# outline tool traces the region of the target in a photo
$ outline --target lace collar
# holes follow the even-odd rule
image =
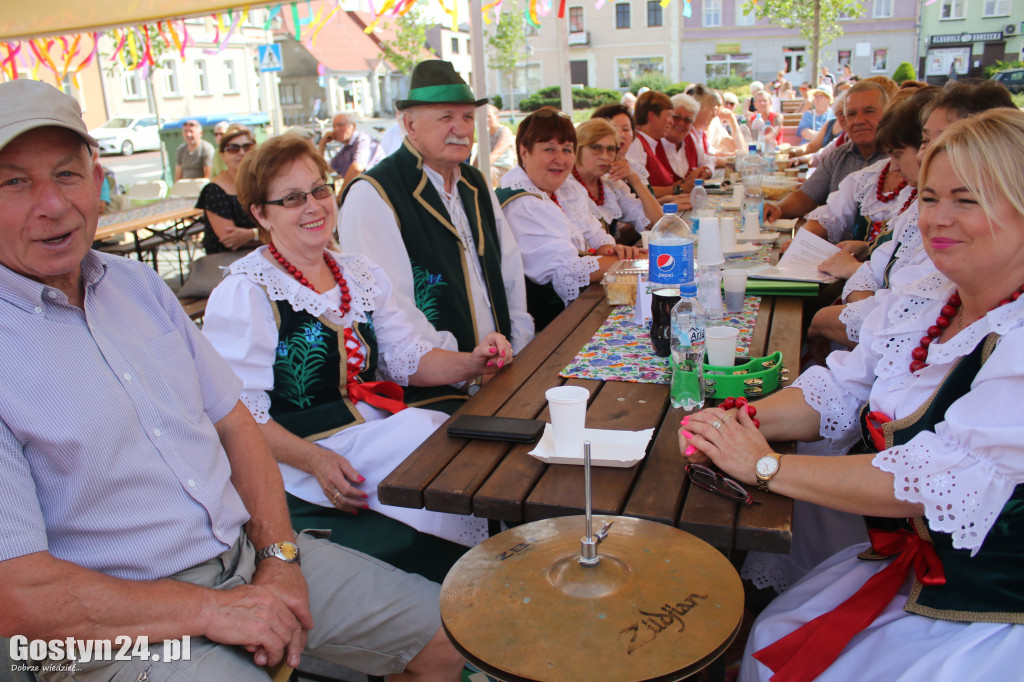
[[[911,382],[914,376],[909,370],[912,350],[917,347],[923,332],[931,325],[948,298],[957,287],[941,273],[934,271],[912,282],[898,286],[888,295],[887,328],[875,336],[872,348],[881,358],[876,370],[877,377],[891,379],[897,389]],[[944,342],[934,342],[929,349],[929,364],[944,365],[971,353],[984,337],[993,332],[1004,335],[1024,324],[1024,298],[994,309]]]
[[[904,187],[893,201],[883,203],[878,200],[876,193],[878,177],[890,162],[890,158],[886,157],[871,164],[857,172],[856,185],[854,192],[854,199],[860,206],[860,213],[872,220],[884,220],[894,218],[897,212],[902,208],[914,189],[909,183]]]
[[[374,300],[381,292],[370,269],[372,263],[362,255],[352,255],[329,251],[332,258],[340,265],[349,287],[351,299],[349,312],[342,318],[336,306],[336,297],[318,293],[303,285],[277,267],[264,256],[268,247],[262,246],[254,252],[235,262],[229,268],[229,274],[238,274],[265,288],[271,300],[288,302],[294,310],[307,312],[318,317],[323,316],[332,323],[344,326],[368,321],[367,314],[375,310]]]
[[[571,175],[564,184],[574,183],[580,187],[587,196],[588,209],[594,217],[608,225],[614,220],[621,219],[624,214],[619,202],[621,193],[625,188],[625,183],[621,181],[609,182],[603,179],[598,180],[604,185],[605,197],[603,205],[598,205],[595,201],[591,200],[587,188],[581,184]],[[559,195],[559,201],[563,200]]]
[[[587,250],[587,242],[580,225],[585,225],[587,221],[595,219],[587,205],[591,203],[585,189],[570,176],[556,192],[557,204],[556,206],[548,194],[536,186],[521,167],[516,166],[503,176],[501,186],[513,189],[521,189],[537,195],[545,202],[552,204],[568,219],[566,225],[569,238],[577,249],[581,251]]]

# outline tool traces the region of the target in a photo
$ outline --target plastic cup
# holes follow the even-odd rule
[[[721,245],[724,252],[735,251],[737,247],[736,236],[736,222],[734,217],[730,216],[720,218],[720,225]]]
[[[746,285],[748,273],[743,269],[734,269],[732,268],[723,270],[723,283],[726,311],[730,313],[735,313],[742,312],[744,303]]]
[[[743,216],[744,223],[743,224],[743,232],[748,236],[758,236],[761,231],[759,219],[759,216],[756,210],[746,211]]]
[[[735,365],[736,347],[736,342],[738,334],[738,328],[724,326],[716,326],[705,329],[705,340],[708,356],[708,364],[721,367],[731,367]]]
[[[548,389],[545,394],[548,403],[556,456],[561,457],[583,457],[583,450],[585,419],[589,390],[583,387],[565,385]]]
[[[645,250],[649,248],[649,241],[651,230],[644,230],[641,234],[642,246]]]
[[[700,266],[712,266],[724,263],[724,258],[718,217],[702,217],[701,222],[701,229],[697,246],[696,260]]]

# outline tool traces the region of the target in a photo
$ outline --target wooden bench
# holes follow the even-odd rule
[[[205,297],[200,298],[185,298],[179,299],[182,306],[191,319],[196,321],[201,320],[204,316],[208,299]]]

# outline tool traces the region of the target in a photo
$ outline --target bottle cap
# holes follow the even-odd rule
[[[680,292],[681,296],[686,297],[697,297],[697,285],[695,281],[691,281],[680,285]]]
[[[705,180],[701,179],[695,179],[694,183],[695,187],[703,186]]]
[[[756,144],[750,144],[749,147],[749,152],[754,153],[756,153]]]
[[[678,212],[678,208],[677,204],[673,203],[667,203],[663,205],[663,214],[675,214]]]

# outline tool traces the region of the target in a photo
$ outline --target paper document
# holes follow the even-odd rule
[[[840,250],[837,246],[806,230],[801,229],[797,231],[789,247],[779,260],[778,265],[749,269],[748,273],[751,278],[774,279],[828,283],[836,281],[835,277],[818,271],[819,264]]]

